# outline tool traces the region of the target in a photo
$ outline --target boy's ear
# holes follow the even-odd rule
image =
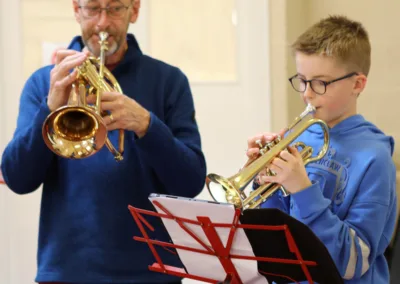
[[[367,82],[367,78],[364,74],[360,73],[359,75],[356,75],[356,79],[354,83],[353,89],[353,93],[357,95],[358,95],[363,91],[365,87]]]

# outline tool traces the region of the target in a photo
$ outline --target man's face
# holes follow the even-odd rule
[[[99,33],[102,31],[108,32],[109,36],[107,40],[108,44],[108,49],[106,56],[112,55],[123,48],[126,38],[127,31],[130,23],[136,22],[138,16],[140,4],[140,0],[73,0],[74,11],[77,22],[81,25],[82,38],[85,45],[94,56],[99,56],[100,52],[99,37]],[[103,10],[98,10],[101,8],[105,8],[109,8],[109,13]]]

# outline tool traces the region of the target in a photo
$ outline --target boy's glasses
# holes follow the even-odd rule
[[[341,80],[346,79],[358,74],[357,72],[353,72],[346,75],[330,81],[325,81],[317,79],[305,80],[301,78],[297,77],[298,76],[297,74],[288,79],[289,80],[294,90],[298,92],[305,92],[307,87],[307,83],[309,83],[311,88],[316,94],[321,95],[325,94],[327,86],[333,83]]]
[[[81,10],[84,17],[87,18],[94,18],[99,16],[102,12],[104,10],[110,18],[118,19],[123,17],[128,9],[130,8],[132,4],[128,6],[125,6],[121,4],[122,5],[114,5],[103,8],[99,6],[90,6],[92,5],[84,6],[78,6]]]

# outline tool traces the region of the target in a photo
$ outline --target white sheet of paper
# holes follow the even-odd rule
[[[188,219],[197,220],[197,216],[208,216],[213,223],[232,223],[235,211],[233,205],[227,204],[217,204],[206,201],[194,200],[177,197],[170,197],[162,196],[149,196],[151,202],[157,201],[174,215],[180,217]],[[179,249],[177,251],[189,274],[215,279],[222,282],[226,276],[224,269],[217,257]],[[263,276],[259,274],[257,267],[257,262],[253,260],[249,260],[231,259],[243,283],[254,284],[267,284],[268,282]],[[164,224],[174,244],[205,250],[199,243],[182,229],[176,221],[170,219],[162,218]],[[243,229],[237,229],[235,235],[231,250],[231,254],[235,254],[249,256],[254,256],[252,248]],[[211,246],[205,234],[200,226],[186,223],[184,223],[187,227],[203,241],[206,245]],[[229,236],[230,228],[215,228],[222,242],[226,246]],[[158,213],[163,213],[153,202]]]

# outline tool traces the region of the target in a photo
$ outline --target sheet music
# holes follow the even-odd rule
[[[197,220],[197,216],[208,216],[213,223],[232,223],[235,212],[233,205],[229,204],[220,204],[213,202],[177,197],[171,197],[160,195],[151,195],[149,198],[151,202],[157,201],[175,216],[195,220]],[[205,277],[216,279],[222,281],[226,278],[226,273],[217,257],[183,250],[177,250],[180,257],[188,272],[188,273]],[[234,264],[243,283],[254,284],[266,284],[269,282],[257,271],[257,262],[253,260],[246,260],[232,259],[232,263]],[[164,218],[162,218],[165,226],[174,244],[186,246],[205,250],[199,243],[182,229],[176,221]],[[243,229],[238,229],[235,234],[231,250],[231,254],[235,254],[255,257],[252,248]],[[206,245],[211,246],[201,227],[201,226],[185,223],[185,225],[203,241]],[[229,236],[230,228],[215,228],[222,242],[226,246]],[[164,213],[158,207],[153,204],[159,213]]]

